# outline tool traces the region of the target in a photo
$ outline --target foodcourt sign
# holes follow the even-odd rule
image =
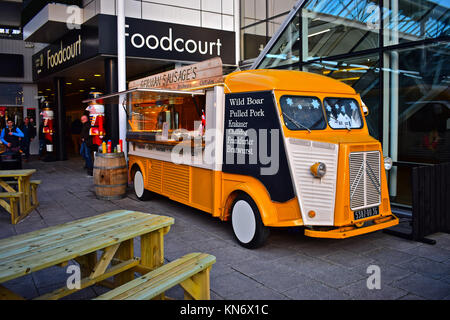
[[[196,27],[178,24],[131,18],[126,18],[126,53],[128,58],[151,59],[173,62],[193,63],[215,58],[220,58],[224,65],[236,65],[235,44],[235,32]],[[33,77],[35,81],[48,76],[94,57],[102,55],[107,56],[117,56],[117,39],[110,30],[117,30],[117,17],[100,14],[83,24],[80,29],[72,30],[59,40],[39,52],[33,56]]]
[[[168,23],[130,18],[126,18],[126,22],[127,56],[134,57],[148,57],[168,60],[190,62],[198,62],[217,57],[221,58],[224,64],[235,65],[235,34],[234,32]]]
[[[69,67],[93,57],[99,54],[98,26],[88,26],[84,25],[81,30],[74,30],[70,32],[65,36],[56,42],[48,46],[34,55],[33,56],[33,78],[35,81],[65,69]]]

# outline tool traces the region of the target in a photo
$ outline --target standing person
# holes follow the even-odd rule
[[[24,120],[23,124],[21,126],[20,130],[23,132],[24,136],[21,141],[21,148],[25,156],[25,162],[29,162],[30,152],[30,145],[32,137],[31,137],[33,133],[32,127],[30,123],[30,120],[27,116]]]
[[[89,176],[93,176],[93,163],[91,153],[92,139],[90,135],[90,130],[91,126],[90,125],[89,118],[85,115],[84,114],[81,118],[82,125],[83,124],[80,136],[81,138],[81,145],[80,152],[81,156],[85,159],[85,167]]]
[[[18,153],[20,149],[20,139],[25,137],[23,133],[19,128],[15,127],[13,122],[10,118],[7,121],[7,127],[2,130],[1,132],[0,139],[2,142],[6,147],[6,152]]]
[[[29,118],[30,137],[30,142],[31,142],[35,139],[37,134],[37,130],[35,126],[34,120],[33,118]]]
[[[76,119],[72,122],[71,127],[71,137],[75,152],[79,152],[81,146],[80,142],[81,140],[81,136],[80,136],[83,125],[80,119]]]

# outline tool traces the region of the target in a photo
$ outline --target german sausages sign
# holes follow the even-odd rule
[[[220,58],[215,58],[206,61],[179,68],[166,72],[140,79],[129,83],[129,89],[140,88],[161,88],[174,90],[178,90],[214,84],[223,82],[223,77],[222,62]]]

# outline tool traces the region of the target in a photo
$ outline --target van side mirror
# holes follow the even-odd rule
[[[368,116],[370,112],[369,113],[369,108],[364,104],[362,107],[365,118],[366,117]]]

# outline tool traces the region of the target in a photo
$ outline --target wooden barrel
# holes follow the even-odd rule
[[[94,178],[95,191],[97,198],[104,200],[115,200],[120,199],[126,196],[127,184],[128,181],[127,166],[124,153],[112,153],[106,154],[96,153],[95,157],[93,174]]]

